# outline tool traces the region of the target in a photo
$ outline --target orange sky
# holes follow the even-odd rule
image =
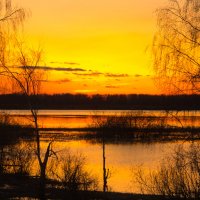
[[[24,30],[27,40],[34,46],[41,45],[45,52],[45,65],[49,67],[48,74],[48,81],[44,83],[43,92],[50,93],[84,93],[91,94],[95,93],[108,94],[148,93],[146,94],[164,93],[156,87],[152,79],[151,60],[149,55],[149,51],[145,52],[151,44],[152,38],[156,28],[156,20],[154,11],[165,3],[167,0],[68,0],[14,0],[15,5],[23,7],[31,13],[24,26]]]

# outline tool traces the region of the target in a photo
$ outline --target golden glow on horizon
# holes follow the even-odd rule
[[[43,92],[48,93],[99,93],[103,94],[116,93],[124,94],[133,93],[160,93],[152,81],[151,60],[149,54],[145,50],[150,46],[155,28],[155,9],[163,5],[166,0],[145,0],[141,1],[137,0],[77,0],[62,0],[56,1],[50,0],[45,0],[41,1],[37,0],[14,0],[15,4],[23,7],[31,12],[31,17],[26,20],[25,27],[25,33],[27,37],[34,45],[39,43],[44,46],[46,65],[51,67],[74,68],[78,68],[85,71],[50,71],[48,77],[49,82],[45,82],[43,88]]]

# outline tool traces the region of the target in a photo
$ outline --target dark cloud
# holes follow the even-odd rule
[[[99,72],[92,72],[88,73],[73,73],[74,75],[83,76],[96,76],[103,75],[103,73]]]
[[[63,62],[53,61],[49,62],[52,64],[63,64]]]
[[[43,82],[51,83],[60,84],[70,82],[72,81],[69,79],[61,79],[59,80],[40,80]]]
[[[103,74],[107,77],[109,77],[118,78],[129,77],[129,75],[127,74],[115,74],[111,73],[110,73]]]
[[[35,69],[47,71],[54,71],[69,72],[77,72],[75,71],[79,72],[83,72],[87,70],[80,68],[71,68],[67,67],[69,68],[61,67],[57,67],[41,66],[35,66],[37,67],[33,66],[27,66],[27,68],[32,69],[30,68]],[[17,67],[20,68],[24,68],[24,66],[19,66],[21,67]]]
[[[73,65],[81,65],[79,63],[73,62],[64,62],[54,61],[49,62],[52,64],[60,64]]]
[[[115,89],[119,88],[119,86],[107,85],[106,88]]]
[[[73,62],[64,62],[64,64],[71,65],[81,65],[79,63]]]
[[[142,77],[142,75],[138,74],[133,75],[137,78]]]
[[[119,74],[107,73],[103,73],[101,72],[88,70],[89,73],[73,73],[74,75],[85,76],[96,76],[94,77],[98,76],[102,75],[102,76],[114,78],[121,78],[130,76],[127,74]]]

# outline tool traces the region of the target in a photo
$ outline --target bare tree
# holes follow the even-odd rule
[[[11,0],[5,1],[0,1],[0,74],[3,81],[6,81],[7,85],[12,84],[12,89],[14,92],[18,92],[22,94],[26,97],[32,117],[33,121],[35,134],[36,138],[36,153],[40,169],[40,194],[42,199],[44,198],[45,190],[46,174],[46,170],[49,157],[54,153],[52,150],[52,141],[48,145],[46,151],[43,156],[41,151],[40,140],[40,134],[38,120],[37,100],[35,100],[40,91],[41,82],[42,80],[43,72],[37,68],[41,62],[42,52],[40,49],[34,50],[29,49],[25,47],[24,43],[16,39],[17,35],[18,27],[22,24],[25,17],[25,13],[22,8],[18,9],[13,9],[11,5]]]
[[[156,33],[153,42],[153,46],[152,50],[153,54],[153,65],[159,85],[161,84],[165,90],[170,92],[187,93],[199,93],[200,89],[200,58],[199,54],[200,48],[200,1],[196,0],[169,0],[168,5],[162,8],[157,10],[158,31]]]

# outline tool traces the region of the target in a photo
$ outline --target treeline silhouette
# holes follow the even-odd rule
[[[133,110],[138,109],[161,110],[161,109],[168,110],[196,110],[200,109],[200,95],[145,95],[141,94],[139,95],[135,94],[125,95],[98,95],[100,94],[90,96],[82,94],[59,94],[49,95],[45,94],[43,95],[31,96],[29,100],[34,108],[41,109],[93,109],[97,110],[104,109],[114,109],[118,110],[122,109]],[[5,94],[0,96],[0,109],[29,109],[29,106],[27,97],[21,94]]]

